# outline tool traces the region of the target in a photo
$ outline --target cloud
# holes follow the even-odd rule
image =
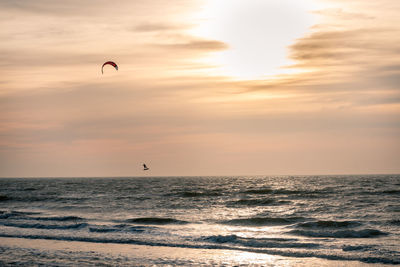
[[[0,2],[0,34],[0,148],[0,176],[24,173],[33,176],[43,173],[67,175],[108,175],[124,170],[121,174],[131,174],[133,161],[150,159],[157,163],[160,175],[174,174],[174,161],[183,162],[185,174],[194,174],[208,167],[208,173],[224,174],[234,169],[243,173],[259,168],[258,173],[287,173],[290,161],[291,172],[312,170],[355,171],[351,166],[360,162],[360,167],[371,166],[378,170],[398,170],[400,121],[400,52],[398,46],[400,39],[398,18],[375,3],[355,0],[341,8],[318,11],[318,16],[325,18],[305,36],[297,40],[287,49],[295,64],[285,67],[296,71],[269,79],[238,81],[215,75],[213,65],[198,62],[208,53],[229,49],[228,45],[217,38],[201,38],[189,35],[187,31],[197,23],[183,11],[196,10],[196,1],[92,1],[5,0]],[[102,62],[111,59],[120,65],[119,71],[101,75],[100,69]],[[111,161],[115,166],[98,170],[99,166],[107,166]],[[49,169],[42,166],[57,166]]]
[[[185,29],[191,26],[187,25],[175,25],[163,23],[153,23],[149,22],[151,23],[142,23],[138,25],[136,25],[133,29],[133,31],[140,32],[158,32],[173,31]]]
[[[387,39],[393,31],[383,28],[362,28],[358,29],[350,30],[321,31],[313,33],[309,36],[300,39],[293,45],[290,48],[291,57],[299,62],[300,65],[313,67],[330,64],[337,65],[353,65],[358,62],[373,65],[369,60],[373,57],[383,56],[384,60],[393,59],[389,57],[394,54],[396,47],[391,43],[386,43]],[[369,39],[372,34],[376,38]]]
[[[375,10],[375,13],[368,9],[364,14],[361,9],[357,12],[330,9],[321,11],[320,15],[333,17],[338,21],[337,25],[329,23],[319,25],[308,35],[299,39],[289,47],[289,54],[295,62],[290,68],[307,70],[306,72],[285,77],[276,84],[264,84],[260,83],[254,86],[250,90],[285,90],[290,92],[297,91],[298,93],[313,94],[319,99],[323,97],[336,102],[340,101],[346,106],[369,106],[373,104],[392,105],[397,103],[398,94],[400,56],[397,45],[400,40],[399,35],[400,29],[397,25],[392,23],[392,16],[387,20],[383,17],[381,11]],[[343,16],[350,18],[367,21],[357,23],[342,21]],[[377,101],[372,101],[371,97],[375,97]]]
[[[350,20],[371,20],[375,19],[375,17],[367,14],[355,12],[348,12],[341,8],[329,8],[327,9],[319,10],[312,12],[314,13],[325,17],[327,16],[335,18],[333,19]]]
[[[162,44],[158,45],[159,47],[176,50],[184,50],[205,51],[213,51],[224,50],[228,48],[228,45],[222,42],[213,40],[204,40],[199,39],[195,40],[191,40],[184,42],[172,43],[166,44]]]
[[[0,2],[0,7],[4,10],[24,12],[29,13],[42,15],[45,14],[53,16],[66,15],[68,16],[73,15],[87,15],[90,10],[93,12],[95,10],[103,9],[107,1],[100,0],[96,1],[89,0],[84,2],[80,2],[75,0],[60,1],[42,0],[33,1],[25,0],[5,0]],[[109,5],[107,6],[111,7],[114,5]]]
[[[84,1],[74,0],[57,1],[47,0],[38,0],[34,1],[26,0],[1,0],[0,5],[1,9],[14,12],[21,12],[40,15],[55,16],[86,17],[86,16],[95,17],[101,17],[108,18],[113,17],[117,19],[121,16],[125,16],[129,14],[142,17],[150,12],[158,13],[155,7],[159,6],[163,6],[162,12],[168,11],[170,7],[175,5],[175,8],[183,7],[177,1],[173,0],[169,2],[172,5],[165,5],[161,0],[156,0],[149,4],[146,0],[141,0],[132,1],[126,0],[119,0],[116,2],[112,2],[105,0],[88,0]]]

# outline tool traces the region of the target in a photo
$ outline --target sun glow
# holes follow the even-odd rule
[[[202,10],[198,15],[200,22],[198,27],[193,30],[193,34],[207,38],[222,41],[230,47],[226,50],[213,53],[204,60],[218,68],[218,74],[230,76],[237,79],[252,79],[293,72],[293,69],[285,69],[281,67],[293,64],[288,58],[288,46],[294,43],[295,39],[302,37],[316,21],[316,16],[310,12],[319,8],[316,2],[312,0],[282,0],[278,1],[272,0],[207,0]]]

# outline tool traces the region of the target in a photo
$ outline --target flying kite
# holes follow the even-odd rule
[[[116,63],[112,61],[109,61],[105,62],[102,66],[102,75],[103,73],[103,69],[105,65],[109,65],[113,66],[118,72],[118,67]]]
[[[143,170],[145,171],[150,169],[145,165],[147,164],[143,164],[143,167],[144,169]]]

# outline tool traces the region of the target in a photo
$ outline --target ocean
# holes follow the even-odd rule
[[[149,266],[153,265],[214,266],[280,266],[311,265],[318,266],[317,261],[333,266],[350,266],[395,265],[400,264],[400,175],[344,175],[340,176],[249,176],[227,177],[125,177],[83,178],[0,178],[0,265],[11,266],[42,265],[40,266]]]

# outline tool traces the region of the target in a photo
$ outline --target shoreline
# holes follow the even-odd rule
[[[204,265],[223,265],[228,266],[237,265],[247,265],[251,262],[251,266],[322,266],[331,267],[335,266],[352,267],[371,266],[369,267],[382,266],[394,266],[381,264],[365,263],[354,261],[347,261],[331,260],[315,258],[302,258],[278,256],[261,253],[216,249],[181,248],[125,244],[111,244],[76,241],[68,241],[37,239],[16,238],[0,237],[0,264],[5,265],[22,265],[30,263],[41,264],[53,266],[69,266],[78,264],[84,266],[92,266],[96,265],[111,266],[147,266],[154,265],[158,266],[169,265],[193,266]]]

